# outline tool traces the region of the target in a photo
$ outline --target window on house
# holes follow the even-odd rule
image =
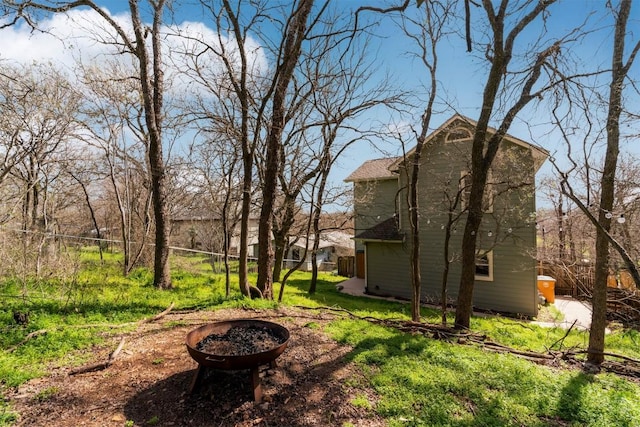
[[[446,138],[446,142],[464,141],[472,139],[472,134],[470,130],[466,128],[462,127],[458,127],[453,129],[447,134]]]
[[[478,251],[476,255],[475,276],[475,280],[486,281],[493,281],[493,251]]]
[[[459,190],[461,193],[461,203],[460,205],[462,210],[466,210],[468,207],[468,203],[470,198],[472,182],[472,176],[470,171],[461,171],[459,183]],[[487,177],[487,182],[484,193],[483,200],[483,211],[486,213],[493,213],[493,208],[495,192],[492,182],[492,175],[490,170]]]

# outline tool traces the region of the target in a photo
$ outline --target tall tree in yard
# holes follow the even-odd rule
[[[502,140],[519,112],[534,99],[540,97],[554,83],[541,84],[539,80],[545,67],[560,54],[561,40],[554,42],[535,53],[526,68],[517,72],[517,80],[508,80],[513,67],[512,60],[516,54],[514,50],[518,37],[538,19],[543,19],[543,14],[556,0],[518,2],[502,0],[498,3],[488,0],[482,0],[482,6],[486,15],[491,38],[486,48],[489,70],[483,93],[481,109],[472,143],[471,186],[467,215],[462,244],[462,258],[461,275],[457,301],[455,324],[456,328],[469,328],[473,306],[473,291],[475,279],[476,251],[477,235],[483,216],[483,202],[488,173]],[[498,100],[505,96],[508,91],[517,95],[506,105],[501,106],[500,111],[505,110],[504,114],[499,120],[496,116]],[[489,137],[487,131],[491,120],[498,120],[497,132]],[[510,8],[516,8],[520,11],[527,11],[514,21]]]
[[[149,29],[142,24],[137,0],[129,0],[132,22],[135,35],[135,41],[128,41],[139,64],[140,80],[149,143],[148,152],[155,224],[154,286],[164,289],[172,287],[169,264],[169,222],[166,203],[167,191],[167,181],[165,171],[162,142],[163,120],[164,72],[163,67],[160,29],[165,6],[165,0],[150,2],[153,8],[153,20],[151,32],[151,49],[149,50],[145,40]]]
[[[149,183],[147,134],[144,124],[144,108],[139,104],[140,90],[136,80],[128,77],[132,75],[133,70],[117,61],[107,64],[80,64],[77,74],[85,100],[80,118],[83,128],[82,138],[88,145],[96,150],[95,172],[101,169],[112,186],[108,192],[116,213],[112,218],[119,227],[119,238],[122,242],[122,267],[124,276],[128,275],[143,257],[151,232],[152,223],[149,219],[151,215],[152,195]]]
[[[281,282],[283,288],[289,272],[280,281],[280,268],[290,236],[309,237],[309,225],[307,221],[294,229],[295,219],[300,210],[307,209],[314,225],[312,244],[318,245],[320,241],[319,220],[325,203],[335,203],[334,196],[330,194],[329,176],[334,164],[348,147],[374,137],[380,133],[376,123],[362,119],[363,114],[376,108],[391,108],[401,97],[391,88],[387,78],[374,82],[376,63],[368,59],[372,46],[370,38],[364,36],[365,28],[352,38],[345,38],[344,33],[351,32],[353,24],[349,16],[334,15],[329,12],[315,30],[323,37],[313,37],[306,45],[301,55],[289,99],[287,114],[287,128],[281,146],[279,178],[280,185],[277,209],[273,211],[273,231],[275,246],[274,282]],[[317,263],[313,262],[319,248],[306,248],[311,251],[312,265],[311,293],[315,290],[315,279],[317,275]]]
[[[631,0],[621,0],[616,15],[615,33],[612,59],[611,80],[609,87],[609,97],[606,129],[607,145],[601,180],[600,211],[598,217],[598,222],[601,226],[596,228],[596,255],[595,278],[592,300],[592,320],[589,338],[587,362],[598,365],[604,361],[604,342],[606,325],[607,299],[607,280],[609,273],[609,244],[612,216],[607,213],[613,212],[614,202],[616,172],[619,152],[620,134],[620,119],[622,108],[622,93],[627,75],[640,48],[640,41],[633,47],[625,63],[624,59],[627,24],[631,9]]]
[[[272,225],[272,214],[275,198],[279,167],[279,158],[281,141],[285,119],[287,91],[300,55],[302,42],[305,38],[308,26],[307,22],[313,6],[313,0],[302,0],[296,4],[286,28],[286,33],[279,53],[273,97],[270,128],[266,138],[266,161],[262,186],[263,200],[260,214],[258,272],[257,286],[266,298],[273,298],[272,280],[273,252],[271,243]]]
[[[413,321],[420,321],[421,299],[420,233],[419,198],[419,182],[421,158],[427,136],[430,130],[430,125],[437,94],[438,43],[445,37],[445,25],[450,16],[453,3],[448,1],[441,1],[425,2],[421,0],[416,0],[416,4],[424,13],[419,15],[418,20],[413,20],[402,14],[403,21],[402,28],[405,34],[417,46],[418,51],[415,55],[424,66],[426,70],[426,86],[428,91],[427,100],[422,113],[418,129],[412,129],[416,142],[415,147],[409,152],[405,152],[403,173],[407,174],[408,187],[406,202],[409,214],[410,236],[410,262],[412,295],[411,300],[411,313]],[[410,5],[410,1],[406,0],[402,5],[385,9],[366,6],[359,8],[358,13],[367,10],[382,13],[405,12]]]
[[[640,272],[634,259],[626,247],[612,234],[612,222],[617,219],[613,214],[616,207],[616,191],[621,183],[617,181],[617,176],[620,172],[618,164],[621,135],[620,123],[625,112],[623,95],[631,68],[640,49],[640,41],[632,46],[625,59],[625,43],[631,36],[628,27],[628,21],[631,15],[632,0],[621,0],[616,6],[610,5],[615,23],[610,73],[611,78],[607,87],[608,95],[601,98],[606,100],[606,122],[604,126],[606,134],[606,148],[604,160],[596,175],[600,176],[599,189],[599,201],[595,203],[590,202],[591,194],[587,194],[586,200],[579,196],[569,181],[571,171],[562,171],[555,161],[554,165],[560,176],[560,182],[563,193],[569,197],[594,226],[596,231],[595,252],[595,281],[592,292],[592,318],[587,359],[588,365],[598,367],[604,361],[605,339],[605,332],[607,324],[607,286],[611,263],[610,247],[616,250],[636,285],[640,286]],[[592,106],[590,101],[584,108],[584,119],[592,128],[595,115],[591,110]],[[585,158],[585,166],[580,169],[587,171],[586,188],[593,188],[589,179],[591,167]],[[577,165],[569,153],[569,157],[575,169]],[[566,141],[569,142],[567,132],[563,132]],[[592,205],[597,206],[597,211],[593,212]],[[629,116],[637,118],[636,114],[629,113]]]
[[[427,3],[423,6],[426,10],[424,17],[424,24],[417,26],[422,30],[417,36],[405,28],[405,34],[414,41],[419,48],[419,57],[426,70],[429,94],[421,119],[419,130],[415,132],[416,144],[409,156],[405,156],[405,161],[407,165],[406,172],[409,176],[408,182],[409,184],[407,200],[411,238],[410,259],[412,296],[411,313],[413,321],[420,321],[421,312],[421,279],[420,246],[419,183],[422,152],[425,148],[425,142],[430,129],[432,115],[437,93],[438,43],[442,40],[446,21],[450,13],[450,4],[437,2]]]
[[[14,11],[16,19],[24,15],[30,24],[36,21],[27,15],[31,12],[42,11],[49,13],[63,13],[78,7],[87,7],[96,12],[117,35],[117,39],[111,43],[135,57],[144,111],[144,122],[146,127],[148,142],[148,158],[153,199],[155,226],[154,285],[160,289],[172,288],[169,265],[169,229],[168,212],[166,204],[167,190],[167,180],[165,172],[165,161],[163,156],[164,80],[164,68],[161,45],[162,41],[161,26],[163,22],[163,15],[167,9],[165,0],[148,1],[151,11],[152,21],[151,28],[141,21],[140,6],[143,0],[129,0],[130,18],[133,31],[133,36],[99,5],[91,0],[70,1],[66,2],[52,1],[39,2],[12,0],[5,0],[2,5]]]
[[[331,189],[330,174],[335,164],[346,150],[355,145],[377,137],[381,134],[381,130],[376,128],[376,124],[362,120],[363,114],[382,109],[392,110],[406,99],[406,95],[399,90],[393,88],[387,78],[373,84],[375,63],[367,61],[367,53],[372,41],[364,36],[356,40],[350,40],[343,49],[333,52],[340,45],[332,38],[328,38],[316,44],[316,49],[310,53],[309,69],[304,70],[316,89],[311,98],[310,102],[317,117],[318,133],[316,151],[316,175],[310,188],[310,214],[312,239],[311,256],[312,275],[308,293],[315,293],[318,276],[317,255],[322,236],[326,230],[321,224],[321,217],[326,204],[335,204],[340,197],[339,192]],[[325,33],[341,33],[329,29]]]
[[[300,45],[307,31],[307,20],[312,8],[312,1],[280,2],[263,0],[252,2],[231,2],[227,0],[212,2],[202,0],[201,4],[215,24],[219,36],[215,42],[197,41],[198,46],[193,57],[195,62],[207,55],[213,55],[221,61],[223,73],[220,77],[226,82],[227,94],[219,100],[229,109],[235,108],[237,112],[233,122],[226,120],[241,148],[243,182],[240,233],[239,266],[239,283],[241,292],[248,296],[250,292],[248,273],[248,260],[249,220],[252,213],[252,200],[257,169],[261,171],[263,203],[260,216],[259,245],[260,255],[258,286],[266,297],[272,297],[272,281],[273,253],[271,249],[271,220],[280,164],[279,158],[283,129],[287,119],[287,92],[299,57]]]

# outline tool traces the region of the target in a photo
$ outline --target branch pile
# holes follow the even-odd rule
[[[607,291],[608,317],[612,320],[620,322],[630,327],[638,328],[640,325],[640,295],[638,291],[632,290],[613,288],[608,288]]]
[[[468,330],[459,330],[445,326],[420,323],[409,321],[379,321],[378,323],[409,333],[426,335],[432,338],[469,345],[474,345],[488,351],[511,354],[539,364],[558,367],[566,365],[581,367],[588,373],[595,373],[602,370],[633,379],[640,379],[640,360],[608,352],[602,354],[608,359],[599,367],[586,364],[584,357],[589,351],[573,348],[562,350],[562,343],[569,334],[575,324],[570,327],[562,338],[554,343],[546,352],[539,352],[517,349],[494,342],[485,334],[475,333]],[[551,350],[557,346],[560,350]]]
[[[588,373],[594,373],[605,371],[636,380],[640,379],[640,360],[608,352],[603,353],[606,359],[604,363],[598,367],[586,364],[584,356],[589,350],[573,348],[562,350],[564,340],[574,327],[576,322],[565,332],[564,336],[551,345],[546,352],[539,352],[517,349],[492,341],[487,335],[467,330],[460,330],[441,325],[410,321],[357,316],[347,310],[333,307],[321,307],[322,310],[343,314],[349,317],[396,329],[403,332],[413,334],[419,334],[433,338],[463,345],[473,345],[488,351],[511,354],[538,364],[557,367],[568,366],[579,367]],[[308,309],[308,307],[298,307]]]

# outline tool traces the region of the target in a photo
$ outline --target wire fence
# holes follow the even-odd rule
[[[68,246],[83,247],[97,246],[104,251],[113,253],[124,249],[125,241],[118,239],[90,236],[82,236],[51,232],[2,228],[0,231],[21,235],[39,236],[42,240]],[[174,253],[187,256],[194,255],[206,257],[216,273],[223,272],[225,268],[225,253],[171,245],[168,248]],[[301,264],[299,259],[291,258],[285,258],[282,263],[285,269],[292,268],[300,264],[299,269],[303,271],[311,271],[311,265],[310,258]],[[239,273],[239,255],[235,253],[228,253],[226,259],[231,273]],[[338,267],[337,263],[325,261],[318,262],[318,270],[323,271],[334,271]],[[257,273],[258,257],[248,256],[248,273]],[[139,247],[141,243],[132,240],[128,242],[130,245]],[[152,248],[156,245],[152,242],[145,242],[143,246]]]

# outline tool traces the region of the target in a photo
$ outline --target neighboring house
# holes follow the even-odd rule
[[[329,231],[321,234],[317,255],[316,256],[319,271],[332,271],[337,268],[337,262],[339,257],[352,255],[354,250],[354,242],[351,235],[340,231]],[[285,260],[285,268],[292,268],[301,258],[304,253],[306,246],[308,249],[305,261],[301,266],[299,270],[306,271],[311,271],[312,267],[311,250],[313,246],[313,239],[308,239],[301,237],[292,243]]]
[[[336,265],[338,257],[352,255],[354,250],[354,243],[351,235],[340,231],[335,230],[321,233],[317,256],[318,269],[321,271],[331,271],[337,268]],[[312,238],[308,239],[302,236],[298,238],[291,238],[289,252],[285,255],[284,268],[291,268],[297,264],[302,258],[305,252],[305,248],[308,248],[306,256],[299,270],[304,271],[311,271],[312,267],[311,251],[314,242]],[[257,238],[250,241],[249,246],[253,247],[252,253],[256,258],[258,255],[258,243]]]
[[[217,253],[223,253],[223,234],[222,219],[207,212],[201,212],[201,215],[188,213],[178,216],[174,216],[171,221],[171,237],[172,245],[189,249],[194,249]],[[230,254],[237,254],[239,250],[240,238],[240,224],[237,224],[232,233],[230,244]],[[257,236],[258,230],[258,222],[257,218],[251,217],[249,221],[249,237]]]
[[[504,139],[489,175],[485,201],[485,211],[478,238],[474,304],[476,308],[527,315],[537,315],[535,200],[535,174],[548,156],[548,151],[508,135]],[[421,255],[421,287],[423,302],[440,302],[444,266],[444,244],[449,210],[459,219],[451,226],[450,255],[450,269],[447,282],[448,301],[455,302],[460,278],[460,247],[466,218],[465,205],[469,195],[471,150],[475,121],[456,114],[427,138],[421,158],[419,185],[419,200]],[[354,184],[355,241],[356,267],[359,277],[364,277],[367,293],[411,299],[410,258],[410,232],[407,209],[407,184],[413,150],[407,154],[407,168],[403,158],[390,158],[367,161],[344,180]],[[496,130],[489,129],[489,138]]]

